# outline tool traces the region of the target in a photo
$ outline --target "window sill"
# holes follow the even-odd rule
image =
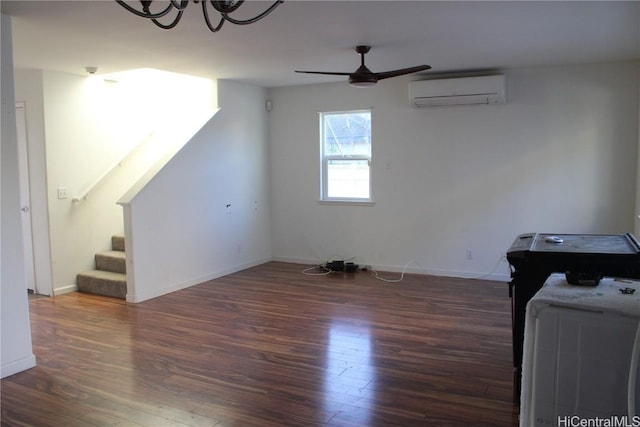
[[[318,203],[324,205],[340,205],[345,206],[343,205],[360,206],[374,206],[375,202],[371,200],[346,199],[345,199],[339,200],[318,200]]]

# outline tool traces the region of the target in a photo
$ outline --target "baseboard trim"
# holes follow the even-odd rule
[[[53,289],[53,295],[56,296],[68,293],[74,292],[78,290],[78,288],[76,284],[72,284],[64,287]]]
[[[126,293],[126,301],[129,303],[139,303],[154,298],[174,292],[224,276],[230,274],[265,263],[271,260],[268,258],[263,259],[215,271],[207,275],[196,278],[180,283],[164,287],[150,292],[135,294]]]
[[[36,358],[33,353],[27,357],[19,359],[15,361],[4,364],[0,367],[0,378],[4,378],[34,367],[36,366]]]
[[[435,276],[485,280],[506,282],[510,281],[510,275],[476,272],[451,270],[447,270],[428,268],[421,268],[414,264],[409,266],[383,265],[372,265],[372,269],[383,272],[398,273],[406,272],[410,274],[429,275]],[[324,263],[316,259],[309,259],[285,257],[273,257],[272,261],[308,265],[319,265]]]
[[[304,265],[320,265],[323,261],[300,258],[282,257],[274,257],[261,259],[253,262],[246,263],[215,271],[210,274],[148,292],[135,294],[127,293],[126,300],[129,303],[138,303],[174,292],[252,267],[271,261],[282,262]],[[402,271],[411,274],[439,276],[507,282],[511,279],[508,275],[491,273],[485,274],[476,272],[421,268],[415,265],[402,266],[388,265],[371,265],[374,270],[392,273],[402,273]],[[56,290],[57,295],[60,290]]]

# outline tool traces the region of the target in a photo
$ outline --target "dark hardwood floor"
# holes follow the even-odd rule
[[[2,426],[339,426],[487,426],[516,427],[518,414],[512,403],[510,313],[507,285],[499,282],[407,275],[401,283],[386,283],[373,278],[371,272],[309,276],[300,273],[304,266],[272,262],[139,304],[128,304],[120,300],[77,293],[29,301],[36,367],[1,380]]]

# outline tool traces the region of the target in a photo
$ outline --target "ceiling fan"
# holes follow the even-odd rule
[[[379,80],[413,73],[430,69],[430,65],[422,65],[401,69],[377,73],[370,71],[365,65],[364,55],[369,52],[371,46],[363,45],[355,46],[355,51],[361,55],[361,65],[354,73],[336,72],[306,71],[300,71],[296,70],[297,73],[303,73],[329,75],[340,75],[349,76],[348,80],[350,85],[358,87],[367,87],[375,85]]]

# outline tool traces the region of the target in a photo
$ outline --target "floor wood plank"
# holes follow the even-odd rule
[[[518,414],[512,403],[510,309],[506,283],[407,274],[401,283],[376,281],[371,272],[314,276],[301,274],[304,266],[272,262],[139,304],[128,304],[122,300],[76,293],[29,301],[34,347],[38,367],[1,380],[2,426],[79,426],[367,426],[479,426],[516,427]]]

